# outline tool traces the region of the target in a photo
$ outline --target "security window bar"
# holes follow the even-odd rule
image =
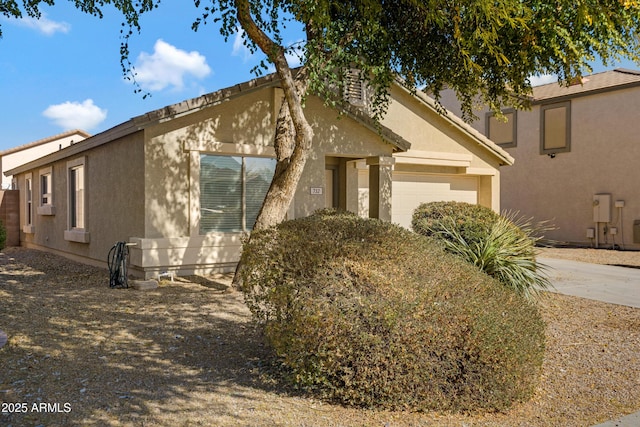
[[[239,232],[252,230],[274,174],[276,161],[269,158],[246,157],[236,156],[223,156],[203,154],[200,158],[200,233],[205,234],[211,232]]]

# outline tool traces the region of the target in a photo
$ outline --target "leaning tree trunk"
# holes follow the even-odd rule
[[[275,173],[254,227],[254,231],[271,227],[284,220],[292,200],[307,159],[311,146],[313,131],[304,114],[302,100],[308,89],[308,79],[304,68],[297,73],[295,79],[286,59],[284,48],[273,41],[257,26],[250,13],[249,0],[235,0],[238,20],[248,37],[263,51],[274,64],[280,79],[284,95],[284,101],[279,112],[274,143],[277,161]],[[233,282],[238,287],[241,283],[242,262],[240,261],[237,266]]]

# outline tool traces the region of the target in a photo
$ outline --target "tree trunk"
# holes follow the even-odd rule
[[[313,136],[313,131],[304,114],[302,100],[306,94],[308,87],[308,79],[304,67],[297,73],[295,79],[286,59],[284,48],[273,41],[257,26],[250,13],[249,0],[235,0],[238,20],[246,33],[267,56],[274,64],[278,73],[284,94],[284,101],[280,109],[277,122],[274,144],[277,161],[275,173],[254,227],[254,231],[271,227],[284,220],[296,190],[310,150]],[[233,282],[236,287],[241,286],[241,277],[242,265],[241,260],[237,266]]]

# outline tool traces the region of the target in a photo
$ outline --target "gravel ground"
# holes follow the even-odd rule
[[[433,426],[588,426],[640,410],[640,310],[550,293],[539,303],[547,325],[547,351],[540,383],[534,398],[503,413],[481,414],[419,413],[376,411],[342,407],[297,394],[269,376],[268,353],[252,323],[241,296],[216,278],[179,278],[175,283],[163,282],[157,290],[109,289],[107,271],[82,265],[46,253],[11,247],[0,254],[0,328],[8,334],[8,342],[0,351],[0,426],[35,426]],[[639,254],[608,251],[549,249],[542,255],[614,264],[640,265]]]

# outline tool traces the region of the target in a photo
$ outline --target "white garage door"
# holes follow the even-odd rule
[[[471,176],[435,175],[412,173],[393,172],[392,199],[392,221],[410,229],[413,212],[418,205],[425,202],[444,201],[458,201],[476,204],[478,200],[478,178]]]

